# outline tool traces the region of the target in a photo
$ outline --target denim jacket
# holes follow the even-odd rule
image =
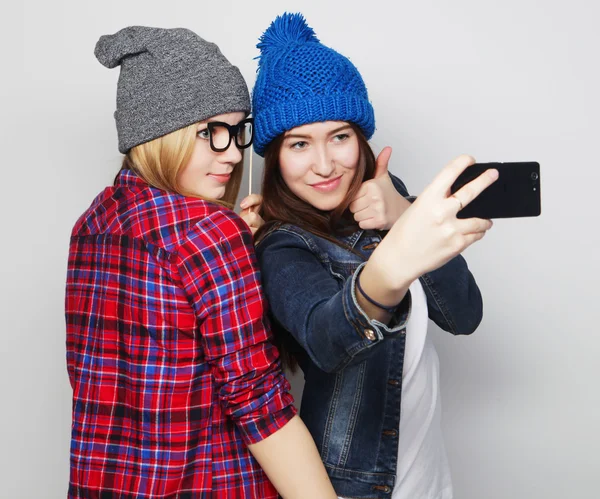
[[[282,334],[291,334],[297,347],[296,355],[305,377],[305,385],[301,405],[301,416],[313,436],[338,496],[357,498],[390,497],[395,482],[401,409],[403,364],[406,325],[410,312],[410,293],[402,302],[388,325],[369,319],[357,302],[355,287],[356,277],[384,234],[371,230],[360,230],[339,239],[359,254],[290,224],[283,224],[271,229],[256,247],[261,268],[264,290],[268,299],[273,327]],[[458,256],[437,270],[423,275],[420,279],[426,294],[429,316],[439,327],[453,334],[470,334],[476,329],[482,317],[482,297],[462,255]],[[392,176],[395,187],[404,196],[408,196],[402,181]]]

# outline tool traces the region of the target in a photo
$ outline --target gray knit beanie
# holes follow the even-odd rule
[[[233,112],[250,113],[250,100],[247,86],[239,70],[228,61],[214,43],[208,42],[189,30],[181,28],[171,29],[133,26],[125,28],[115,34],[101,36],[95,48],[95,54],[99,61],[109,69],[121,65],[117,94],[117,109],[114,114],[119,138],[119,151],[125,153],[135,146],[216,115]]]

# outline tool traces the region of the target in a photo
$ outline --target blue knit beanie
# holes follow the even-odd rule
[[[375,130],[374,111],[368,99],[367,89],[359,72],[347,58],[321,43],[302,15],[286,13],[277,17],[261,37],[257,47],[261,50],[258,73],[252,96],[254,123],[254,150],[263,157],[266,148],[271,141],[284,132],[301,125],[329,120],[351,122],[360,127],[367,139],[371,138]]]

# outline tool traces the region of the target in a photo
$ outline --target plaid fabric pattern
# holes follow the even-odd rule
[[[123,171],[114,184],[99,195],[75,225],[71,236],[66,289],[67,365],[73,392],[70,498],[275,498],[278,494],[246,447],[276,432],[296,414],[292,398],[263,317],[264,303],[250,231],[236,214],[222,206],[153,189],[130,171]]]

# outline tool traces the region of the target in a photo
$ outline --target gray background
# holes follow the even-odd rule
[[[387,144],[394,148],[391,167],[417,195],[447,161],[465,151],[481,161],[538,160],[542,167],[543,216],[536,219],[500,221],[482,242],[469,249],[466,256],[485,296],[485,319],[473,337],[453,338],[431,325],[441,358],[445,432],[458,499],[597,498],[600,481],[600,389],[600,338],[598,334],[598,223],[599,145],[598,3],[593,1],[465,0],[294,2],[107,1],[101,2],[76,1],[22,1],[4,5],[2,19],[1,137],[2,149],[0,342],[0,498],[61,498],[67,493],[71,392],[65,368],[63,293],[69,233],[74,221],[102,188],[111,182],[120,162],[113,118],[118,71],[105,69],[94,59],[93,48],[99,36],[132,24],[190,28],[219,45],[252,84],[256,72],[256,40],[277,13],[302,10],[323,42],[351,57],[367,83],[376,112],[378,129],[372,142],[377,153]],[[302,380],[294,379],[297,394]]]

